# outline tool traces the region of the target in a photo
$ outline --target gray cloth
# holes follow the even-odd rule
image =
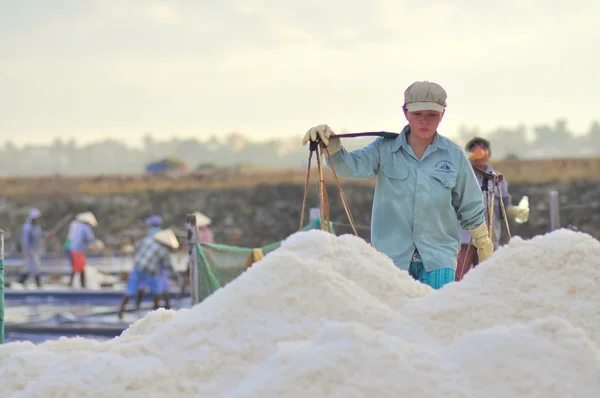
[[[26,257],[26,273],[31,276],[35,277],[35,276],[39,275],[41,264],[40,254],[34,252],[30,256]]]

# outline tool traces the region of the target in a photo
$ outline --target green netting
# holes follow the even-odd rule
[[[201,301],[217,290],[233,280],[246,270],[248,259],[253,255],[253,248],[248,248],[218,244],[202,243],[196,246],[198,259],[198,300]],[[280,247],[282,241],[278,241],[267,245],[260,248],[264,256]],[[317,219],[304,227],[303,230],[320,229],[321,225],[321,220]],[[331,231],[335,234],[333,223],[331,225]]]

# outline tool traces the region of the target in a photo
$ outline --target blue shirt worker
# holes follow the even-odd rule
[[[24,284],[29,276],[35,279],[37,288],[41,287],[41,281],[39,273],[39,269],[41,265],[40,253],[41,247],[41,239],[49,234],[43,232],[39,224],[39,219],[41,215],[41,211],[36,208],[32,208],[29,212],[27,219],[22,229],[21,241],[23,254],[25,258],[26,270],[21,276],[18,281],[19,283]]]
[[[149,283],[155,283],[164,292],[168,292],[170,287],[169,276],[171,271],[171,267],[165,266],[160,269],[156,277],[156,281],[152,281]],[[155,215],[146,219],[145,223],[149,228],[147,233],[148,237],[153,235],[160,230],[163,223],[163,218],[157,215]],[[165,307],[169,307],[168,302]]]
[[[168,291],[164,292],[163,288],[156,278],[161,270],[166,267],[172,268],[171,253],[179,248],[179,244],[175,235],[171,229],[163,229],[151,235],[149,234],[144,237],[137,249],[134,256],[134,268],[149,276],[149,288],[153,298],[154,309],[158,309],[160,305],[160,299],[162,295],[166,303],[166,307],[170,307]],[[127,295],[122,302],[118,315],[121,320],[125,311],[125,307],[128,301]]]
[[[81,287],[85,288],[86,284],[85,279],[85,270],[87,262],[87,253],[88,249],[98,251],[103,249],[104,245],[101,241],[96,239],[93,228],[97,227],[98,223],[96,217],[92,212],[88,211],[79,214],[75,217],[78,222],[74,228],[72,239],[70,246],[72,267],[72,271],[70,276],[69,285],[71,288],[73,286],[75,274],[79,272],[80,276]]]
[[[131,297],[136,296],[135,308],[139,309],[146,289],[149,288],[151,281],[150,282],[151,277],[139,268],[134,266],[129,274],[124,297],[121,304],[123,311],[119,312],[119,318],[122,318],[126,304],[127,304]],[[154,215],[149,217],[145,220],[145,224],[148,228],[147,232],[145,236],[151,236],[160,230],[163,220],[159,215]],[[157,278],[162,277],[159,274]]]
[[[328,125],[321,125],[311,128],[303,138],[303,144],[320,139],[332,155],[332,161],[339,176],[350,178],[377,178],[372,210],[371,229],[371,243],[376,249],[390,257],[398,268],[408,271],[413,278],[436,289],[455,280],[456,261],[460,245],[460,226],[469,232],[482,262],[493,254],[493,247],[485,220],[485,210],[482,194],[470,163],[462,149],[450,140],[440,135],[437,130],[445,112],[447,95],[445,90],[438,84],[426,81],[412,83],[405,91],[403,111],[408,123],[396,138],[378,138],[364,148],[348,152]]]

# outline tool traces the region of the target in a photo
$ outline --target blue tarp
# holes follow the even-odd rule
[[[155,163],[149,164],[146,168],[146,172],[152,173],[153,172],[161,172],[171,170],[173,169],[172,165],[166,163],[162,163],[158,162],[160,163]]]
[[[163,159],[163,160],[156,162],[151,163],[147,165],[145,170],[150,173],[157,172],[163,172],[171,170],[179,170],[185,168],[185,164],[179,160],[171,159]]]

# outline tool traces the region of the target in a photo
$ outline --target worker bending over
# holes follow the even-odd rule
[[[171,253],[179,248],[179,244],[175,235],[171,229],[163,229],[151,235],[147,235],[141,242],[134,255],[134,268],[149,276],[148,286],[153,298],[154,309],[158,309],[160,305],[160,298],[164,298],[166,307],[170,307],[170,303],[169,292],[164,290],[160,283],[158,276],[161,268],[167,267],[172,268]],[[125,311],[125,307],[131,296],[127,294],[123,299],[118,315],[121,320]]]

